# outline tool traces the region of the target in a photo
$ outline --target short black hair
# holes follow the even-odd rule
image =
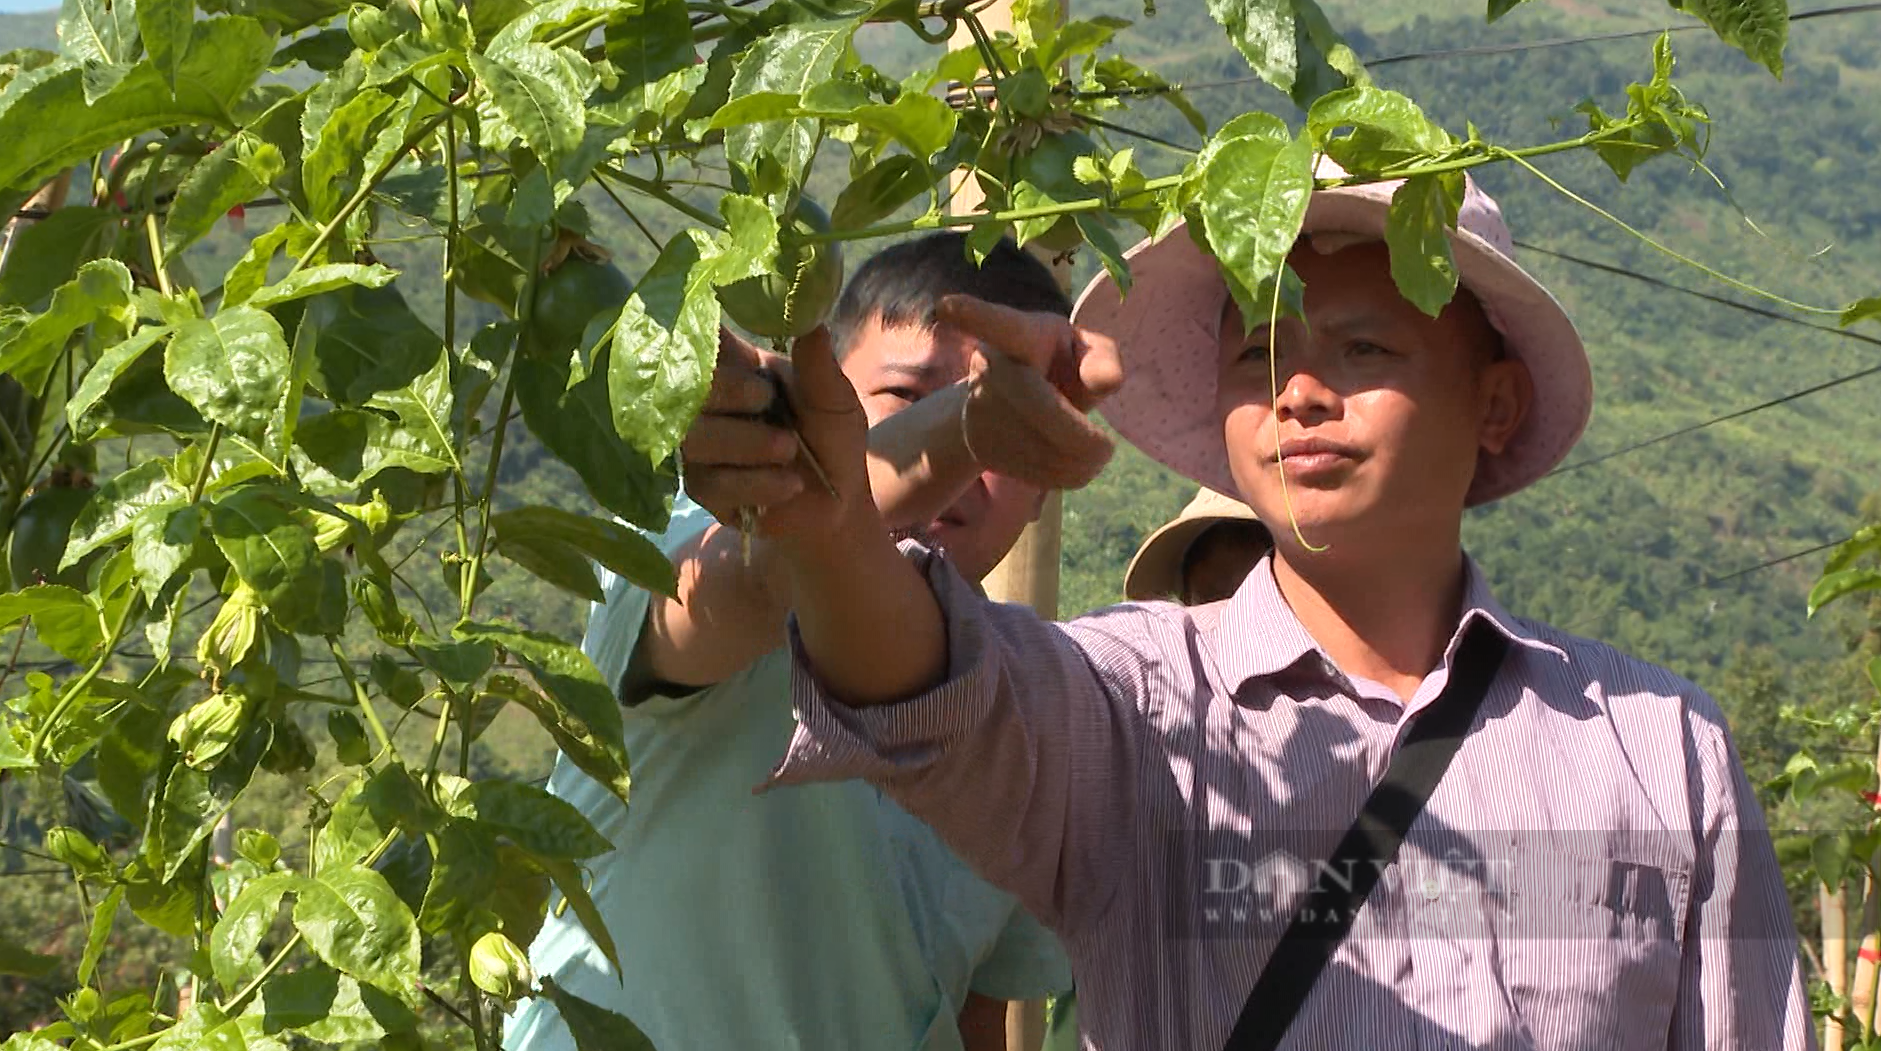
[[[940,299],[949,294],[964,294],[1021,310],[1051,312],[1068,318],[1073,310],[1071,301],[1046,263],[1004,236],[977,267],[969,255],[966,235],[956,232],[938,232],[895,244],[871,256],[854,275],[841,295],[829,326],[838,355],[845,353],[858,333],[875,317],[886,327],[918,326],[931,329]]]

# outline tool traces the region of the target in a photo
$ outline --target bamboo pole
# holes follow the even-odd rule
[[[1826,884],[1817,881],[1822,937],[1822,967],[1825,979],[1837,996],[1847,995],[1849,989],[1847,920],[1848,916],[1848,884],[1844,880],[1832,894]],[[1840,1012],[1824,1018],[1823,1051],[1843,1051],[1846,1037]]]
[[[1057,618],[1062,532],[1062,494],[1055,491],[1047,494],[1038,519],[1026,529],[1014,547],[984,580],[985,591],[994,601],[1024,603],[1046,619]],[[1006,1030],[1008,1051],[1039,1051],[1045,1039],[1046,1001],[1034,1000],[1009,1004]],[[955,172],[956,185],[949,210],[959,215],[977,210],[984,200],[976,182],[961,172]],[[991,32],[1012,29],[1011,0],[999,0],[979,13],[980,22]],[[1071,274],[1068,262],[1036,252],[1051,268],[1062,286],[1069,287]],[[972,35],[963,24],[956,31],[953,42],[955,47],[972,44]]]

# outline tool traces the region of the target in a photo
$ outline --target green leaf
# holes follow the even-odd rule
[[[229,211],[268,192],[269,187],[286,172],[287,161],[279,148],[245,129],[198,161],[179,186],[165,218],[163,238],[166,255],[175,255],[209,234]]]
[[[377,1043],[389,1034],[414,1032],[418,1019],[408,1007],[378,990],[321,964],[271,976],[261,987],[246,1017],[259,1020],[260,1030],[270,1035],[292,1030],[307,1039],[322,1044]]]
[[[720,311],[713,289],[716,260],[709,256],[710,243],[700,232],[687,230],[673,237],[634,289],[616,325],[607,373],[609,400],[616,432],[655,463],[666,460],[675,450],[704,402],[715,366],[718,347]]]
[[[529,430],[558,458],[576,471],[595,500],[608,511],[643,528],[664,528],[678,481],[673,473],[618,435],[609,406],[609,369],[601,367],[576,384],[569,384],[569,363],[526,357],[514,363],[516,394]]]
[[[224,285],[223,309],[242,304],[267,283],[269,270],[274,255],[291,242],[298,234],[310,240],[305,227],[291,220],[272,228],[256,237],[228,272]]]
[[[591,1003],[562,988],[548,975],[540,979],[543,995],[552,1002],[568,1027],[578,1051],[654,1051],[654,1044],[633,1022],[614,1012]]]
[[[472,53],[469,60],[477,77],[489,90],[497,109],[547,168],[554,170],[580,146],[585,126],[584,89],[578,74],[557,50],[541,44],[520,44],[498,59]]]
[[[1788,38],[1790,12],[1786,0],[1669,0],[1670,6],[1692,15],[1709,25],[1723,41],[1737,48],[1780,78],[1784,70],[1783,54]]]
[[[153,868],[161,864],[162,881],[169,884],[189,861],[194,852],[246,786],[261,758],[272,742],[271,725],[265,720],[255,720],[246,732],[209,772],[199,771],[182,762],[180,756],[171,755],[172,763],[158,796],[151,802],[152,829],[147,831],[144,854]],[[136,897],[131,898],[134,910],[138,908]]]
[[[307,142],[301,180],[308,194],[310,218],[322,221],[331,219],[338,211],[365,153],[372,143],[378,123],[398,103],[395,97],[383,91],[368,89],[353,96],[335,109],[325,122],[312,129]]]
[[[284,69],[296,63],[303,63],[316,72],[331,74],[337,72],[353,52],[355,46],[344,28],[329,28],[304,36],[276,52],[270,62],[270,68],[276,70]]]
[[[210,942],[210,960],[216,979],[227,993],[232,993],[259,973],[262,963],[257,951],[272,925],[284,896],[299,889],[303,877],[289,872],[272,872],[248,882],[229,904],[212,931]]]
[[[1264,133],[1238,136],[1220,144],[1199,174],[1199,208],[1207,241],[1219,261],[1249,330],[1269,315],[1273,302],[1259,291],[1278,277],[1301,227],[1312,186],[1312,144],[1305,135],[1292,139],[1279,119],[1256,113],[1268,120]]]
[[[403,765],[392,762],[376,772],[368,779],[353,781],[341,795],[315,840],[314,861],[316,874],[361,863],[386,835],[397,827],[414,832],[429,831],[443,819],[435,804],[426,797],[423,789]]]
[[[1393,278],[1405,299],[1433,318],[1438,316],[1453,297],[1459,280],[1449,241],[1466,188],[1462,172],[1418,176],[1406,181],[1394,194],[1388,213],[1386,236]]]
[[[152,63],[163,77],[167,85],[174,91],[190,46],[193,24],[195,20],[193,0],[137,0],[136,18],[144,46]]]
[[[202,532],[202,511],[197,505],[159,505],[142,511],[132,522],[132,555],[140,586],[147,602],[156,605],[164,589],[195,553],[196,543]]]
[[[420,936],[411,912],[382,875],[362,866],[355,865],[323,872],[299,886],[293,921],[320,958],[340,971],[404,999],[420,975]]]
[[[450,383],[450,354],[446,347],[437,351],[436,363],[405,385],[381,391],[368,400],[367,407],[390,412],[398,419],[404,439],[390,443],[381,450],[388,455],[396,454],[416,470],[422,462],[443,463],[448,469],[462,470],[454,447],[452,429],[453,393]]]
[[[79,437],[88,439],[109,420],[109,413],[104,410],[103,402],[117,380],[154,345],[168,337],[174,330],[161,326],[146,326],[130,338],[106,350],[85,374],[77,389],[67,403],[66,414],[73,432]]]
[[[621,973],[618,951],[602,915],[583,884],[583,872],[573,860],[536,857],[536,861],[551,877],[562,894],[567,906],[572,909],[595,945],[614,968],[616,975]]]
[[[232,131],[229,114],[266,66],[276,36],[253,20],[232,17],[196,22],[173,94],[154,65],[138,63],[110,95],[91,105],[84,94],[85,71],[76,68],[59,71],[17,93],[0,113],[0,140],[9,147],[0,153],[0,188],[30,189],[46,182],[61,171],[127,139],[168,126],[206,124]]]
[[[255,590],[264,604],[271,605],[291,595],[301,579],[310,573],[320,556],[313,532],[263,488],[248,486],[231,491],[216,502],[211,511],[211,529],[216,543],[240,579]]]
[[[246,305],[222,309],[213,318],[192,320],[181,326],[170,342],[165,359],[165,375],[170,387],[208,419],[222,423],[232,433],[261,445],[285,392],[289,353],[281,326],[270,314]]]
[[[1812,617],[1821,609],[1833,602],[1853,593],[1881,588],[1881,570],[1862,568],[1854,568],[1826,574],[1818,581],[1809,594],[1807,603],[1808,615]]]
[[[122,539],[130,534],[133,520],[146,510],[157,505],[182,502],[188,494],[170,478],[168,460],[153,458],[111,478],[95,492],[90,502],[83,507],[75,518],[61,568],[73,565],[93,551]]]
[[[887,217],[928,190],[933,183],[931,174],[921,162],[910,156],[897,154],[883,159],[843,189],[837,199],[831,215],[832,228],[838,230],[860,230]]]
[[[532,506],[499,513],[490,518],[500,551],[507,544],[527,541],[530,537],[569,545],[636,586],[670,596],[676,595],[676,582],[672,565],[663,552],[643,535],[616,522],[586,516],[547,506]]]
[[[611,851],[612,846],[573,805],[532,784],[499,780],[474,782],[450,802],[449,810],[458,817],[469,819],[504,836],[531,853],[546,858],[584,859]]]
[[[1840,886],[1847,875],[1850,864],[1849,847],[1849,834],[1845,832],[1826,832],[1816,835],[1812,845],[1812,862],[1818,878],[1827,886],[1835,888]]]
[[[352,287],[379,289],[390,284],[398,274],[379,263],[367,264],[344,263],[311,266],[290,275],[279,282],[257,290],[247,301],[247,305],[259,309],[266,309],[281,303],[343,290]]]
[[[1487,21],[1493,22],[1528,0],[1488,0],[1487,15]]]
[[[70,337],[82,327],[107,319],[127,326],[131,318],[132,280],[125,265],[113,259],[98,259],[82,264],[75,277],[55,291],[48,309],[17,330],[0,345],[0,370],[13,376],[30,392],[39,392]]]
[[[1865,555],[1881,551],[1881,525],[1868,525],[1859,529],[1847,540],[1836,547],[1825,562],[1822,572],[1826,575],[1848,568]]]
[[[506,59],[524,47],[559,35],[598,16],[604,16],[609,21],[628,18],[640,14],[641,4],[632,0],[546,0],[529,8],[519,17],[505,26],[490,42],[485,51],[491,58]]]
[[[738,61],[731,82],[732,99],[769,92],[801,97],[815,86],[833,79],[859,23],[856,19],[834,19],[787,24],[756,41]],[[801,185],[815,149],[818,128],[814,120],[791,119],[734,128],[725,137],[726,156],[746,172],[754,172],[761,156],[775,160],[789,184]]]
[[[7,941],[0,939],[0,974],[15,975],[28,978],[42,978],[51,975],[64,961],[58,956],[37,953]]]
[[[63,656],[75,661],[87,660],[104,642],[104,629],[97,609],[86,596],[71,588],[59,585],[43,584],[0,595],[0,626],[9,626],[27,617],[33,618],[33,629],[41,641]]]
[[[547,696],[511,678],[494,676],[487,687],[529,710],[576,765],[606,787],[625,803],[628,799],[630,764],[624,745],[620,706],[615,694],[586,655],[579,648],[548,635],[488,623],[466,623],[458,628],[460,636],[490,641],[516,655]]]
[[[56,210],[44,219],[20,224],[0,275],[0,304],[30,306],[47,298],[60,286],[73,278],[79,266],[108,252],[122,217],[111,209],[74,205]]]
[[[426,892],[418,920],[421,930],[432,936],[462,930],[473,912],[482,907],[494,889],[497,875],[497,841],[492,831],[465,820],[451,820],[432,836],[433,862]]]
[[[518,847],[507,843],[498,843],[496,859],[496,882],[492,893],[486,902],[488,914],[479,914],[475,919],[486,920],[493,915],[503,932],[519,945],[529,945],[534,941],[543,924],[551,888],[551,881],[540,869],[538,860]]]
[[[515,536],[506,544],[499,542],[496,550],[506,558],[538,578],[588,602],[601,602],[604,597],[591,563],[579,549],[554,539],[522,536]]]
[[[84,71],[83,85],[87,102],[93,102],[111,91],[125,78],[138,54],[139,36],[135,0],[64,0],[57,29],[64,53],[80,63]]]
[[[1441,151],[1452,145],[1452,139],[1443,129],[1431,122],[1413,101],[1399,93],[1371,87],[1354,87],[1333,92],[1320,98],[1308,113],[1307,128],[1312,141],[1350,174],[1371,174],[1415,157]]]
[[[633,134],[650,135],[677,116],[706,77],[706,67],[698,63],[691,18],[684,0],[647,0],[642,13],[613,22],[606,29],[606,54],[618,72],[615,84],[598,93],[590,104],[590,114],[624,125]]]
[[[1210,15],[1226,29],[1232,41],[1258,75],[1267,82],[1282,91],[1291,91],[1298,68],[1295,46],[1295,18],[1291,0],[1206,0]]]
[[[1839,322],[1842,327],[1848,327],[1865,320],[1881,318],[1881,297],[1868,297],[1851,304],[1842,314]]]
[[[125,896],[125,886],[115,885],[94,911],[87,940],[75,978],[80,985],[89,985],[111,935],[114,923]]]
[[[442,339],[412,311],[397,288],[377,279],[379,274],[362,267],[352,274],[368,279],[356,282],[346,280],[308,304],[300,338],[313,340],[314,367],[311,378],[316,388],[337,404],[354,407],[365,404],[374,394],[405,387],[439,362]],[[332,266],[322,268],[322,282],[341,276]],[[268,288],[255,293],[257,300],[268,294]]]

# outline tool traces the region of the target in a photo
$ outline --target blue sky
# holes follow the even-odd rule
[[[0,0],[0,13],[13,13],[52,10],[57,8],[57,3],[46,0]]]

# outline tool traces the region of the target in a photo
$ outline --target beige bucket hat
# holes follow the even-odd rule
[[[1127,253],[1134,286],[1126,297],[1106,273],[1087,285],[1075,308],[1074,321],[1117,340],[1126,379],[1102,408],[1103,415],[1124,438],[1161,463],[1208,488],[1236,493],[1216,404],[1219,325],[1228,292],[1215,260],[1203,252],[1181,226],[1159,241],[1142,241]],[[1512,356],[1528,366],[1535,393],[1528,415],[1501,455],[1482,457],[1466,502],[1473,506],[1502,498],[1534,482],[1562,461],[1584,431],[1592,411],[1593,387],[1589,362],[1580,337],[1561,303],[1514,261],[1513,238],[1497,203],[1469,180],[1451,243],[1461,285],[1475,295]],[[1301,235],[1334,235],[1334,241],[1383,239],[1391,198],[1401,181],[1314,191]],[[1326,161],[1318,172],[1323,179],[1345,174]]]
[[[1190,548],[1211,527],[1228,521],[1244,521],[1261,524],[1260,520],[1246,504],[1204,487],[1174,519],[1155,530],[1143,541],[1126,570],[1124,592],[1127,600],[1142,601],[1179,594],[1182,587],[1182,564]]]

